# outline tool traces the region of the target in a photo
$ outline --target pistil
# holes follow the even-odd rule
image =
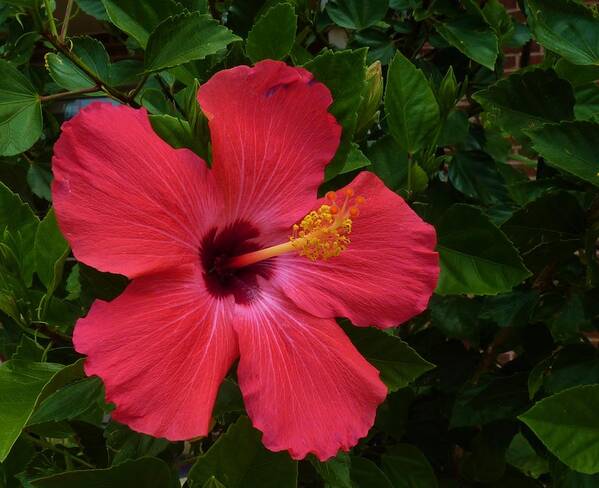
[[[340,209],[337,205],[337,194],[329,191],[325,196],[329,203],[322,205],[316,210],[312,211],[305,216],[300,223],[293,226],[289,241],[234,257],[224,263],[222,267],[231,269],[244,267],[281,255],[294,251],[312,261],[321,260],[326,260],[339,255],[347,248],[351,241],[349,237],[352,227],[352,220],[359,216],[358,205],[364,204],[365,200],[362,196],[356,197],[351,206],[350,203],[354,194],[353,189],[349,188],[344,191],[345,199]]]

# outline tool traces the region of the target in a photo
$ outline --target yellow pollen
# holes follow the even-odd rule
[[[312,211],[303,218],[299,225],[294,226],[290,240],[294,248],[301,255],[313,261],[321,259],[325,260],[337,256],[346,249],[350,242],[348,235],[351,233],[352,222],[348,215],[338,215],[338,208],[327,205],[323,205],[317,210]]]

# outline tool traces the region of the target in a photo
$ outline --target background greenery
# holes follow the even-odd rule
[[[599,311],[597,241],[599,234],[599,21],[596,10],[574,0],[527,0],[519,2],[522,15],[515,20],[498,0],[295,0],[226,0],[80,0],[56,3],[52,0],[0,1],[0,412],[0,487],[175,487],[184,476],[189,487],[329,487],[333,488],[536,487],[599,487],[599,355],[593,344]],[[224,383],[217,403],[214,428],[206,438],[178,444],[138,434],[109,419],[100,379],[84,377],[81,358],[73,351],[70,336],[74,324],[95,298],[112,299],[127,285],[124,277],[104,274],[75,261],[57,227],[50,200],[51,153],[65,114],[74,112],[80,99],[103,97],[149,110],[155,131],[175,147],[186,146],[209,160],[209,134],[194,97],[198,86],[220,69],[269,58],[307,67],[334,95],[332,111],[343,128],[342,144],[327,172],[323,190],[341,186],[361,170],[374,171],[437,228],[442,272],[428,311],[392,333],[346,327],[353,341],[380,372],[392,393],[380,408],[374,428],[353,451],[321,464],[313,458],[297,463],[284,454],[265,451],[245,415],[234,375]],[[71,35],[76,22],[94,17],[100,29],[95,36]],[[504,76],[505,53],[521,53],[521,69]],[[534,40],[545,48],[541,64],[528,65]]]

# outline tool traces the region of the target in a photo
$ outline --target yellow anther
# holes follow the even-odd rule
[[[352,218],[359,216],[359,209],[354,206],[348,207],[348,201],[354,193],[351,189],[345,189],[346,199],[342,209],[335,205],[322,205],[319,209],[312,211],[305,216],[300,223],[295,225],[290,239],[292,247],[302,255],[313,261],[324,260],[340,255],[350,244],[350,235],[352,228]],[[332,202],[327,193],[327,199]],[[362,204],[365,200],[361,197]]]

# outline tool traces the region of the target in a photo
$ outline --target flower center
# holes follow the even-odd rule
[[[235,256],[257,250],[261,247],[258,242],[259,232],[253,225],[245,221],[238,221],[221,228],[212,228],[205,235],[202,240],[199,251],[200,262],[202,266],[204,282],[209,293],[218,298],[233,296],[237,304],[248,304],[260,295],[258,277],[269,279],[275,267],[275,263],[258,263],[241,268],[229,268],[224,265]]]
[[[223,263],[223,267],[227,269],[238,269],[258,263],[267,259],[294,251],[312,261],[323,260],[338,256],[347,248],[351,241],[349,237],[352,227],[352,220],[359,216],[359,210],[358,206],[364,204],[365,200],[363,196],[358,196],[354,199],[354,191],[350,187],[344,191],[344,200],[340,208],[338,204],[338,195],[334,192],[327,192],[326,197],[329,203],[321,205],[319,209],[309,212],[299,223],[294,225],[288,242],[236,256]]]

